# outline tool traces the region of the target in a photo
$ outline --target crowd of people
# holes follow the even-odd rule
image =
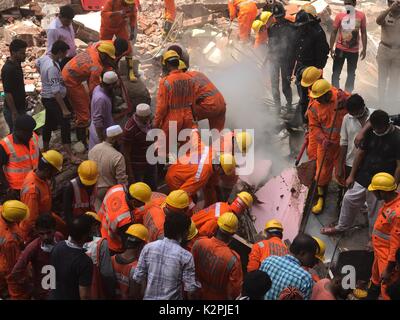
[[[75,13],[70,6],[63,6],[47,31],[48,52],[36,61],[43,85],[41,97],[46,113],[45,124],[41,131],[42,149],[34,118],[26,113],[24,78],[21,64],[26,58],[27,43],[17,38],[10,43],[10,55],[1,72],[5,95],[4,115],[11,133],[0,141],[0,186],[1,190],[0,223],[0,298],[5,299],[59,299],[63,300],[96,299],[174,300],[191,299],[216,300],[345,300],[352,290],[342,285],[343,275],[336,271],[333,278],[321,278],[316,270],[324,261],[325,243],[317,237],[300,232],[289,245],[283,240],[285,227],[276,218],[267,222],[263,234],[264,240],[254,243],[245,266],[241,255],[229,246],[240,229],[240,221],[255,203],[254,194],[241,190],[233,193],[239,182],[235,154],[246,155],[253,143],[252,135],[244,131],[231,131],[221,136],[215,148],[202,141],[197,124],[197,120],[208,119],[210,129],[221,131],[225,126],[226,103],[222,94],[204,73],[190,69],[189,56],[184,47],[174,44],[165,49],[161,59],[162,70],[153,113],[148,96],[132,98],[125,88],[140,81],[134,69],[133,52],[137,30],[138,0],[107,0],[101,13],[100,41],[77,53],[72,22]],[[316,161],[315,184],[317,192],[312,212],[320,215],[323,211],[327,187],[334,175],[344,192],[338,225],[323,227],[320,234],[333,235],[350,230],[358,213],[368,212],[370,231],[370,247],[375,253],[369,290],[359,293],[361,299],[400,299],[400,196],[397,191],[400,175],[400,129],[394,125],[398,119],[381,109],[368,108],[360,94],[352,94],[361,38],[361,59],[366,57],[366,19],[362,12],[355,10],[356,25],[350,33],[341,23],[356,5],[355,0],[343,0],[348,12],[335,17],[329,46],[313,5],[305,5],[294,17],[287,15],[281,2],[268,3],[260,12],[253,1],[235,0],[228,3],[230,19],[239,18],[239,41],[248,46],[252,28],[256,34],[255,46],[264,49],[271,66],[272,97],[279,111],[281,107],[279,84],[280,77],[288,110],[292,105],[291,79],[295,77],[300,100],[296,110],[307,127],[307,158]],[[376,19],[382,30],[382,40],[378,56],[381,93],[384,80],[394,81],[393,66],[396,62],[394,29],[399,25],[400,7],[397,2],[389,2],[390,7]],[[170,143],[162,155],[172,161],[165,165],[153,164],[147,156],[152,142],[146,139],[151,129],[161,129],[165,139],[180,148],[185,146],[176,137],[185,129],[190,131],[190,150],[174,155]],[[78,165],[75,176],[63,185],[61,211],[54,212],[54,179],[64,171],[66,160]],[[87,160],[83,161],[75,155],[71,147],[72,127],[88,153]],[[175,19],[174,1],[167,0],[164,29],[167,35]],[[323,78],[329,50],[334,58],[332,84]],[[63,151],[51,149],[52,133],[60,128]],[[339,89],[339,78],[344,61],[348,61],[348,75],[345,90]],[[127,106],[116,111],[115,98],[118,91]],[[165,178],[167,194],[160,192],[161,182]],[[288,49],[295,42],[296,50]]]

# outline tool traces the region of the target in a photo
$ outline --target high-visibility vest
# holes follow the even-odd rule
[[[108,240],[109,248],[114,251],[120,252],[123,248],[122,240],[121,239],[117,232],[118,228],[134,221],[132,214],[126,200],[127,189],[123,185],[119,184],[112,187],[108,190],[105,196],[99,212],[102,222],[101,232],[102,236]]]
[[[121,264],[116,261],[116,254],[112,258],[112,264],[116,280],[118,284],[116,291],[116,300],[127,300],[129,297],[129,285],[130,281],[133,277],[138,261],[137,259],[127,264]]]
[[[3,147],[8,157],[8,162],[3,168],[4,173],[7,180],[11,188],[19,191],[22,187],[23,182],[28,173],[38,167],[39,155],[39,148],[38,137],[34,132],[29,144],[29,150],[26,145],[14,143],[14,138],[12,134],[8,135],[4,139],[0,141],[1,146]]]
[[[90,196],[89,195],[87,191],[83,186],[79,184],[79,182],[78,178],[75,178],[70,181],[72,185],[74,194],[72,207],[73,209],[73,217],[77,217],[83,214],[88,211],[95,211],[94,207],[94,203],[96,198],[96,188],[93,190]]]

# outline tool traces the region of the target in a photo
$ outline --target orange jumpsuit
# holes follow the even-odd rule
[[[177,131],[177,136],[181,130],[187,128],[192,128],[193,122],[192,108],[195,103],[195,87],[193,82],[191,76],[185,73],[181,70],[173,70],[166,76],[160,79],[157,97],[155,116],[154,120],[155,128],[161,128],[164,132],[166,136],[166,141],[168,144],[169,130],[169,121],[176,121]]]
[[[212,162],[212,153],[207,145],[201,144],[201,152],[196,154],[191,154],[191,160],[187,162],[187,156],[178,159],[177,163],[170,166],[165,177],[165,180],[168,186],[171,191],[181,189],[185,191],[193,198],[199,190],[204,190],[205,204],[207,206],[217,201],[217,197],[215,189],[218,177],[214,173]]]
[[[252,24],[257,16],[258,10],[255,2],[248,0],[228,0],[228,6],[230,18],[231,22],[236,17],[238,18],[239,26],[239,37],[241,41],[248,40],[250,35]]]
[[[226,103],[222,94],[208,78],[203,73],[196,71],[188,71],[185,73],[191,76],[194,82],[196,87],[194,111],[197,120],[208,119],[209,121],[210,129],[216,129],[220,131],[224,128],[225,120],[226,107]]]
[[[268,29],[264,26],[262,26],[260,30],[256,35],[255,39],[254,48],[257,48],[264,44],[267,44],[268,42]]]
[[[140,6],[139,0],[135,0],[135,4],[131,5],[126,4],[125,0],[107,0],[104,4],[101,15],[100,40],[112,40],[114,36],[124,39],[128,42],[129,48],[128,53],[132,51],[130,40],[131,34],[131,29],[137,28],[137,15],[139,4]]]
[[[86,51],[78,54],[68,62],[62,71],[62,75],[67,91],[67,96],[76,115],[76,125],[79,127],[85,127],[89,125],[90,119],[90,96],[96,86],[100,84],[100,78],[104,67],[101,61],[99,53],[96,48],[97,47],[90,46]],[[89,89],[89,95],[82,83],[87,81]]]
[[[317,150],[318,144],[316,140],[316,136],[314,135],[310,137],[310,129],[308,129],[308,131],[306,133],[306,139],[308,139],[307,148],[307,155],[309,160],[316,160],[317,156]],[[308,119],[309,116],[308,115],[310,111],[309,112],[309,108],[313,103],[314,99],[310,97],[309,96],[309,101],[306,113],[306,118]],[[308,89],[308,93],[310,93],[311,89],[311,87]]]
[[[326,104],[320,104],[317,100],[313,100],[307,111],[308,115],[310,133],[309,138],[312,143],[317,143],[317,166],[315,180],[317,178],[325,151],[326,154],[318,184],[320,186],[327,186],[332,177],[333,168],[335,168],[335,172],[338,172],[340,147],[340,131],[343,118],[347,113],[347,109],[343,105],[345,101],[350,95],[349,93],[333,88],[332,89],[332,98],[330,102]],[[332,144],[326,149],[323,144],[324,139],[328,139],[330,131],[333,126],[333,130],[331,138]],[[333,123],[335,117],[336,107],[340,108],[337,115],[335,123]]]
[[[135,271],[136,267],[138,263],[138,259],[128,263],[123,263],[120,257],[117,258],[118,254],[111,257],[114,272],[117,283],[116,295],[115,300],[129,300],[129,295],[130,287],[132,283],[131,279]]]
[[[193,214],[191,218],[195,225],[198,230],[200,236],[210,237],[214,236],[218,228],[217,221],[218,217],[223,214],[230,211],[231,209],[230,205],[226,202],[218,202],[204,209]]]
[[[172,23],[175,21],[176,13],[176,8],[174,0],[164,0],[165,4],[165,20],[166,20]]]
[[[183,247],[190,252],[191,252],[194,244],[198,239],[203,238],[199,235],[201,234],[197,234],[197,235],[186,243]]]
[[[235,251],[229,248],[227,244],[214,237],[212,238],[202,238],[195,242],[191,251],[193,256],[196,267],[196,277],[200,282],[202,287],[200,291],[200,299],[205,300],[223,300],[234,299],[240,295],[243,279],[243,274],[240,257]]]
[[[143,225],[148,229],[149,233],[149,242],[155,241],[163,238],[164,234],[164,230],[165,214],[163,208],[161,208],[161,204],[165,201],[161,198],[159,199],[152,200],[150,204],[146,205],[146,209],[143,218]]]
[[[374,251],[374,263],[373,263],[371,280],[373,284],[378,285],[381,283],[380,278],[381,275],[386,268],[389,262],[396,262],[396,252],[400,247],[400,194],[395,199],[390,202],[384,204],[380,210],[372,232],[372,243]],[[382,297],[386,300],[390,299],[389,298],[386,293],[386,289],[387,285],[382,284],[381,291]]]
[[[1,215],[2,211],[2,207],[0,207],[0,298],[2,293],[7,290],[7,283],[6,278],[11,272],[13,268],[17,261],[23,247],[23,241],[21,231],[17,223],[9,223],[5,221]]]
[[[273,237],[267,240],[263,240],[252,245],[252,249],[249,255],[249,259],[247,267],[247,271],[250,272],[256,270],[258,270],[260,266],[262,261],[268,257],[273,255],[278,256],[283,256],[289,253],[289,251],[287,247],[280,237]]]
[[[37,176],[35,171],[30,171],[26,177],[22,186],[20,195],[21,201],[27,205],[29,209],[29,215],[25,220],[21,221],[20,226],[24,241],[27,243],[34,239],[33,231],[36,220],[40,214],[47,213],[51,213],[56,220],[56,229],[61,232],[65,236],[68,234],[65,222],[57,215],[51,212],[52,204],[52,196],[50,187],[47,181],[42,180]]]

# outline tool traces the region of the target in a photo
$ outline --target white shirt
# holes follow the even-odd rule
[[[351,167],[352,167],[356,152],[356,148],[354,144],[354,140],[356,136],[361,130],[362,126],[359,120],[355,117],[349,114],[346,114],[343,119],[340,136],[340,146],[347,146],[347,151],[345,165]],[[371,108],[367,108],[369,113],[367,119],[368,120],[370,116],[376,109]]]

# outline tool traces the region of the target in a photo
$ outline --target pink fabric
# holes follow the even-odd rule
[[[311,295],[311,300],[336,300],[334,296],[325,288],[330,281],[330,279],[324,278],[326,279],[322,279],[315,284],[313,288],[312,297]]]
[[[349,19],[349,15],[345,12],[338,13],[335,18],[334,24],[334,28],[339,30],[338,32],[338,36],[336,44],[336,48],[348,52],[352,52],[354,53],[359,51],[360,44],[360,35],[361,29],[366,28],[366,17],[364,13],[356,9],[356,15],[355,29],[349,30],[343,29],[342,24],[343,19],[345,18],[344,23]],[[355,45],[350,48],[350,42],[355,35],[357,38],[355,42]]]

